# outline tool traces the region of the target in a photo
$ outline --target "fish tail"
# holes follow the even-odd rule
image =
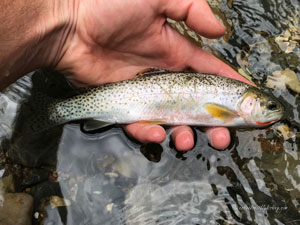
[[[27,103],[27,106],[25,111],[24,114],[26,118],[24,120],[23,118],[24,124],[18,127],[23,130],[27,133],[35,133],[44,131],[49,129],[59,124],[59,121],[53,121],[52,118],[54,117],[49,117],[49,114],[52,107],[61,99],[56,99],[48,96],[43,93],[39,92],[35,92],[31,97]],[[59,117],[55,115],[54,114],[55,118],[59,118]]]

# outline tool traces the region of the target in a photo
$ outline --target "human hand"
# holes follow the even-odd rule
[[[169,26],[166,22],[167,17],[178,21],[184,20],[188,26],[203,36],[210,38],[215,38],[224,34],[225,29],[214,16],[205,0],[191,0],[187,1],[177,0],[155,0],[151,1],[141,0],[113,0],[108,3],[101,0],[87,0],[78,2],[73,25],[74,29],[70,32],[65,45],[63,54],[56,67],[57,69],[68,72],[68,78],[77,85],[94,85],[123,80],[133,78],[137,72],[149,67],[157,67],[178,70],[188,67],[200,72],[217,74],[248,82],[228,66],[210,54],[193,45]],[[166,135],[165,130],[160,125],[149,125],[137,123],[125,126],[126,132],[139,141],[144,143],[151,142],[162,142]],[[187,126],[180,126],[173,128],[172,137],[177,150],[190,150],[194,145],[193,131]],[[204,128],[211,143],[216,149],[225,149],[230,144],[230,134],[227,128],[219,127],[217,128]]]
[[[150,67],[155,67],[173,70],[181,70],[187,67],[200,72],[217,74],[248,82],[228,66],[210,54],[195,46],[174,30],[166,22],[167,17],[179,21],[184,20],[188,26],[203,36],[210,38],[215,38],[224,34],[225,29],[214,16],[205,0],[112,0],[108,2],[101,0],[50,1],[34,0],[29,2],[17,1],[12,4],[7,0],[0,2],[0,19],[7,22],[0,25],[1,32],[0,37],[0,90],[24,74],[42,67],[53,67],[65,73],[68,79],[78,86],[91,86],[133,78],[136,73]],[[126,132],[141,142],[160,142],[164,140],[166,135],[165,131],[161,126],[136,123],[125,126]],[[190,127],[186,126],[173,127],[172,137],[177,150],[187,150],[192,148],[194,144],[193,133]],[[211,143],[215,148],[222,149],[226,148],[230,141],[229,130],[222,128],[204,128]]]

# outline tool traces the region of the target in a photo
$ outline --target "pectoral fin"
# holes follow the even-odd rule
[[[209,103],[205,105],[205,109],[208,111],[210,115],[214,117],[224,121],[228,121],[232,120],[237,117],[238,117],[238,115],[236,111],[233,111],[223,106],[211,103]]]
[[[97,120],[88,120],[84,122],[83,126],[83,130],[86,131],[91,131],[106,127],[111,125],[113,124]]]

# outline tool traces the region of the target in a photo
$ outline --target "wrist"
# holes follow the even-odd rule
[[[16,80],[23,75],[37,69],[44,67],[54,67],[63,55],[65,50],[67,41],[75,30],[75,21],[77,8],[76,3],[79,1],[71,0],[53,0],[49,1],[39,0],[28,1],[18,0],[12,1],[4,0],[0,5],[0,21],[6,21],[4,25],[0,25],[0,90]]]

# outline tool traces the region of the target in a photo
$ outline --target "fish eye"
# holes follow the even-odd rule
[[[279,108],[278,104],[275,102],[273,101],[271,101],[267,103],[267,109],[271,110],[275,110]]]

